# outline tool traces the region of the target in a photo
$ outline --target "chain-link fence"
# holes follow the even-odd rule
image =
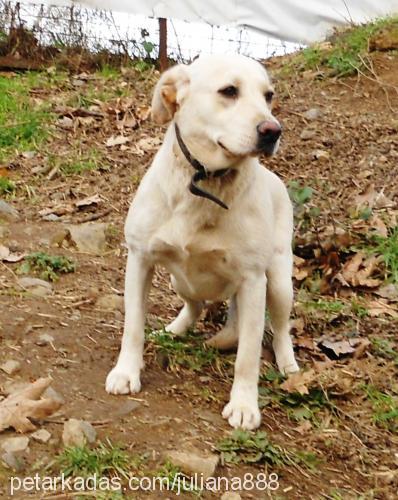
[[[38,47],[61,50],[65,48],[79,48],[95,52],[106,50],[113,54],[130,58],[149,58],[156,59],[158,55],[159,33],[159,24],[157,19],[129,14],[113,13],[109,11],[88,9],[78,6],[64,7],[0,0],[0,42],[3,42],[0,51],[1,55],[8,51],[12,54],[19,53],[22,49],[18,34],[29,33],[30,43]],[[189,61],[201,53],[215,53],[236,52],[262,59],[277,54],[285,54],[299,47],[296,45],[269,38],[242,28],[213,26],[205,24],[168,20],[167,49],[168,58],[178,61]]]

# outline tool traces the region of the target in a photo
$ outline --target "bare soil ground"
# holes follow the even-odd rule
[[[279,155],[263,163],[289,183],[296,204],[295,271],[296,298],[292,330],[298,361],[310,376],[299,381],[310,393],[300,395],[298,381],[287,391],[280,388],[282,381],[274,372],[272,355],[266,335],[261,378],[262,429],[274,444],[308,458],[288,464],[247,463],[219,465],[217,475],[230,477],[262,472],[278,472],[280,486],[277,492],[240,491],[241,498],[318,499],[395,499],[398,491],[398,427],[397,342],[398,294],[384,251],[380,250],[378,237],[391,242],[398,211],[398,54],[391,52],[374,56],[374,73],[341,79],[324,78],[315,71],[298,72],[286,69],[287,60],[269,62],[279,95],[274,111],[285,127]],[[139,471],[154,474],[163,466],[165,450],[194,448],[217,453],[217,443],[231,434],[220,414],[231,386],[234,353],[211,355],[196,365],[185,349],[161,345],[152,337],[148,342],[142,392],[135,397],[110,396],[104,390],[105,376],[115,361],[120,345],[123,314],[115,297],[122,297],[126,251],[123,241],[123,225],[129,203],[162,138],[164,130],[149,123],[150,90],[158,75],[126,68],[118,75],[101,73],[73,76],[45,71],[30,88],[30,106],[50,106],[49,133],[32,154],[20,150],[4,160],[0,173],[15,183],[16,189],[4,199],[19,211],[19,220],[1,219],[1,243],[15,253],[43,252],[71,257],[77,265],[74,273],[60,275],[50,295],[36,296],[18,285],[20,263],[0,262],[0,359],[20,361],[20,371],[10,376],[0,370],[0,387],[5,395],[9,382],[32,381],[47,374],[54,379],[53,388],[66,400],[59,413],[39,424],[53,434],[47,445],[31,440],[21,477],[44,470],[63,447],[61,438],[63,422],[72,417],[91,421],[98,431],[98,439],[123,444],[132,454],[146,457]],[[64,237],[67,224],[81,224],[90,219],[109,224],[107,249],[101,256],[80,252]],[[162,270],[157,270],[149,305],[148,330],[175,317],[181,302],[174,295]],[[196,329],[198,338],[207,338],[220,327],[223,317],[209,310]],[[8,498],[8,477],[15,473],[0,465],[1,497]],[[171,498],[173,493],[125,493],[126,498]],[[78,207],[76,202],[98,194],[98,201]],[[221,493],[203,492],[203,498],[221,498]],[[0,434],[0,441],[16,434],[12,429]],[[43,332],[54,338],[48,343],[38,341]],[[124,410],[128,400],[138,403],[132,411]],[[188,346],[199,342],[192,337],[184,341]],[[97,301],[109,294],[109,305]],[[9,72],[1,78],[18,78]],[[41,498],[24,493],[21,498]]]

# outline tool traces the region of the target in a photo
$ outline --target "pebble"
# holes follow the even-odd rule
[[[43,297],[48,295],[52,293],[53,289],[52,285],[48,282],[44,280],[38,278],[30,277],[23,277],[18,279],[18,283],[22,288],[29,289],[30,293],[36,296]]]
[[[39,429],[31,434],[31,436],[34,440],[39,442],[42,443],[46,443],[50,440],[51,436],[51,433],[45,429]]]
[[[96,436],[96,432],[93,426],[88,422],[72,418],[63,424],[64,426],[62,435],[62,439],[65,446],[83,446],[87,443],[91,443],[95,442]]]
[[[320,109],[316,108],[311,108],[304,113],[304,117],[309,120],[315,120],[319,119],[322,115],[322,111]]]
[[[1,455],[1,460],[5,466],[15,471],[16,472],[20,472],[24,469],[25,465],[23,460],[21,457],[17,457],[12,453],[7,452]]]
[[[316,131],[311,129],[305,129],[301,132],[300,137],[303,140],[308,140],[314,138],[316,135]]]
[[[0,215],[5,217],[6,218],[15,220],[20,218],[19,213],[15,208],[3,200],[0,200]]]
[[[114,294],[105,294],[107,295],[100,296],[96,302],[96,306],[101,309],[113,311],[114,310],[118,310],[123,311],[124,309],[124,300],[123,296],[118,295]]]
[[[197,473],[203,475],[204,480],[214,476],[216,467],[217,467],[219,460],[219,456],[214,454],[204,456],[202,453],[195,451],[171,451],[167,453],[167,458],[175,465],[179,467],[188,475]]]
[[[45,346],[52,343],[54,341],[54,337],[49,334],[45,333],[42,333],[35,342],[36,345],[41,346]]]
[[[1,449],[7,453],[17,454],[25,451],[28,449],[29,441],[29,437],[25,436],[20,436],[16,437],[12,437],[8,438],[1,442]]]
[[[81,224],[68,226],[72,241],[74,242],[78,250],[82,252],[100,255],[106,250],[106,232],[109,225],[105,223],[85,223]]]
[[[21,368],[21,364],[19,361],[13,360],[9,360],[0,366],[0,369],[9,375],[13,375],[18,372]]]
[[[241,497],[239,493],[235,491],[227,491],[221,496],[221,500],[241,500]]]

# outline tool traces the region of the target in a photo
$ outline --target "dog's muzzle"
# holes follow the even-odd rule
[[[272,155],[275,149],[277,142],[281,136],[282,130],[280,125],[276,122],[268,120],[269,121],[264,121],[258,124],[257,129],[258,136],[257,143],[257,150],[268,155]]]

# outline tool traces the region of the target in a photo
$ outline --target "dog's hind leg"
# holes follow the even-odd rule
[[[176,335],[182,335],[196,322],[200,315],[203,307],[203,303],[184,299],[184,305],[176,318],[170,324],[166,326],[165,330],[172,333]]]
[[[206,345],[222,350],[227,350],[236,347],[238,343],[237,311],[236,300],[236,296],[233,296],[230,300],[227,320],[225,326],[215,335],[210,339],[206,341]]]
[[[295,372],[299,370],[295,357],[291,338],[289,332],[290,328],[289,321],[293,300],[293,290],[291,277],[292,259],[290,252],[275,255],[267,272],[267,305],[270,316],[273,335],[273,347],[275,354],[277,366],[281,373],[285,374]]]

